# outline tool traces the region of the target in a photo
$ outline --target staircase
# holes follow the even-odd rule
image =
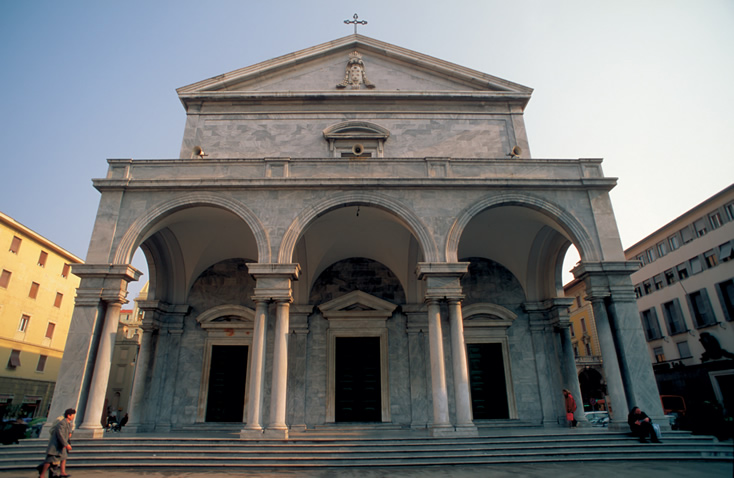
[[[99,440],[73,440],[72,458],[74,467],[100,469],[115,467],[136,468],[198,467],[247,468],[270,467],[292,468],[335,467],[370,467],[547,463],[551,462],[662,460],[732,461],[734,456],[732,442],[720,442],[709,436],[694,436],[687,432],[666,432],[663,444],[641,444],[627,433],[594,429],[535,431],[526,429],[507,431],[492,430],[492,435],[469,438],[440,438],[418,437],[410,432],[383,434],[379,437],[357,431],[303,433],[286,441],[263,441],[240,440],[234,436],[196,437],[194,433],[170,434],[166,436],[110,434]],[[47,439],[27,439],[16,445],[0,446],[0,471],[31,469],[44,459]]]

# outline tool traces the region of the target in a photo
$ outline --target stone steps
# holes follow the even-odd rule
[[[579,461],[677,460],[732,461],[734,456],[732,442],[719,443],[710,436],[694,436],[685,432],[667,433],[663,444],[641,444],[628,434],[612,432],[551,433],[537,434],[528,431],[521,435],[516,434],[468,438],[371,438],[321,437],[309,439],[301,438],[284,441],[269,440],[255,441],[230,438],[197,438],[190,436],[147,437],[143,435],[124,437],[118,434],[97,440],[73,440],[72,458],[74,467],[97,468],[124,467],[158,468],[177,467],[268,467],[421,466],[465,464],[536,463]],[[33,439],[0,448],[0,470],[31,469],[43,459],[47,442],[42,439]]]

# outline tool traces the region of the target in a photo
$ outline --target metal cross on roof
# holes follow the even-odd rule
[[[353,20],[344,20],[345,25],[346,24],[354,24],[354,33],[357,34],[357,26],[358,24],[365,25],[369,22],[362,20],[358,20],[358,15],[355,13],[353,16]]]

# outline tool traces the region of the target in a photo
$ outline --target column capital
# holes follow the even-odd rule
[[[279,302],[292,302],[291,287],[291,281],[298,280],[300,273],[300,265],[296,263],[290,264],[266,263],[247,263],[249,274],[256,280],[256,286],[254,291],[253,300],[271,300]]]
[[[469,262],[443,263],[436,263],[420,262],[416,269],[416,273],[419,280],[425,280],[426,284],[426,299],[435,299],[439,300],[453,298],[463,298],[462,289],[460,280],[468,271]]]

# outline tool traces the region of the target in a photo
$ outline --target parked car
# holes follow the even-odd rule
[[[585,416],[589,423],[593,426],[600,427],[607,427],[610,420],[609,413],[606,411],[595,411],[593,412],[586,412]]]

